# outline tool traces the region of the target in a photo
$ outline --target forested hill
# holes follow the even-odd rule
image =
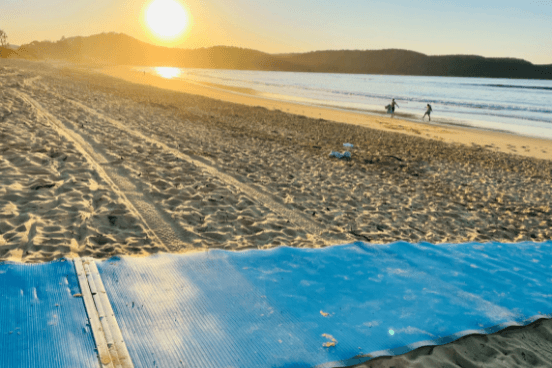
[[[480,56],[466,55],[428,56],[427,55],[411,51],[391,49],[386,50],[352,51],[348,50],[336,51],[321,51],[299,54],[279,55],[282,59],[293,63],[299,66],[309,68],[309,71],[341,73],[380,74],[430,76],[482,77],[505,78],[552,79],[552,65],[535,65],[525,60],[509,58],[485,58]]]
[[[75,62],[120,65],[165,66],[207,68],[258,70],[281,70],[294,71],[296,66],[287,61],[259,51],[230,47],[221,46],[197,49],[181,49],[156,46],[142,42],[124,34],[104,33],[87,37],[73,37],[54,42],[45,41],[41,42],[34,41],[19,48],[17,52],[23,51],[43,59],[61,59]]]
[[[43,41],[23,45],[16,51],[21,55],[27,55],[41,59],[61,59],[75,62],[108,64],[162,66],[230,69],[343,73],[442,76],[547,79],[552,79],[552,65],[536,65],[524,60],[508,58],[486,58],[479,56],[464,55],[430,56],[408,50],[375,50],[357,51],[351,50],[321,51],[293,54],[270,54],[254,50],[223,46],[195,49],[181,49],[161,47],[145,43],[124,34],[105,33],[86,37],[73,37],[55,42]]]

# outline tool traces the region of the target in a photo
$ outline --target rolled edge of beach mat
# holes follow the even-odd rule
[[[74,259],[74,263],[83,299],[96,345],[99,360],[103,368],[134,368],[117,322],[97,268],[92,258],[88,257]]]

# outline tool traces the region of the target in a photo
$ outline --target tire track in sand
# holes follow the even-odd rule
[[[321,240],[325,245],[327,242],[320,238],[320,234],[326,230],[318,223],[312,220],[307,216],[296,210],[288,208],[281,200],[268,193],[254,184],[246,184],[236,178],[236,177],[223,172],[216,167],[205,162],[201,161],[170,147],[163,143],[147,136],[138,131],[134,131],[126,127],[116,120],[109,117],[102,113],[79,102],[63,96],[51,91],[48,91],[58,97],[67,101],[102,120],[113,125],[118,129],[128,134],[137,138],[159,146],[164,150],[185,161],[196,166],[211,175],[218,178],[227,184],[235,188],[248,197],[263,205],[270,210],[293,223],[301,228],[309,235]]]
[[[140,219],[148,236],[168,251],[177,249],[180,243],[186,244],[180,240],[186,236],[184,229],[176,229],[173,221],[167,221],[167,215],[164,211],[160,211],[150,200],[144,196],[140,183],[134,183],[128,180],[123,172],[109,165],[110,161],[101,154],[101,149],[96,149],[78,134],[65,127],[63,123],[41,106],[41,104],[25,93],[14,89],[9,89],[37,112],[37,119],[42,119],[60,135],[73,143],[78,151],[84,156],[87,161],[127,207],[133,215]]]

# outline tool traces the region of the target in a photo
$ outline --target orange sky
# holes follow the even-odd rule
[[[0,28],[8,34],[10,43],[18,45],[36,40],[58,40],[62,37],[84,36],[105,32],[120,32],[153,44],[186,48],[193,48],[223,45],[251,48],[271,53],[298,52],[331,49],[373,49],[396,48],[412,50],[431,55],[456,54],[475,54],[490,57],[511,57],[522,58],[537,64],[552,64],[552,1],[466,0],[460,2],[444,2],[440,0],[396,0],[392,1],[370,0],[343,0],[339,2],[326,0],[178,0],[191,15],[191,26],[184,36],[171,42],[163,41],[153,36],[144,23],[144,10],[151,1],[107,0],[0,0]]]

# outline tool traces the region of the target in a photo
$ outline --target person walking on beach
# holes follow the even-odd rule
[[[422,118],[423,121],[426,115],[427,115],[429,119],[430,122],[431,120],[430,115],[432,111],[432,108],[430,104],[427,104],[426,111]]]
[[[393,114],[394,116],[395,108],[400,106],[396,103],[395,99],[392,99],[392,103],[387,106],[388,109],[387,112]]]

